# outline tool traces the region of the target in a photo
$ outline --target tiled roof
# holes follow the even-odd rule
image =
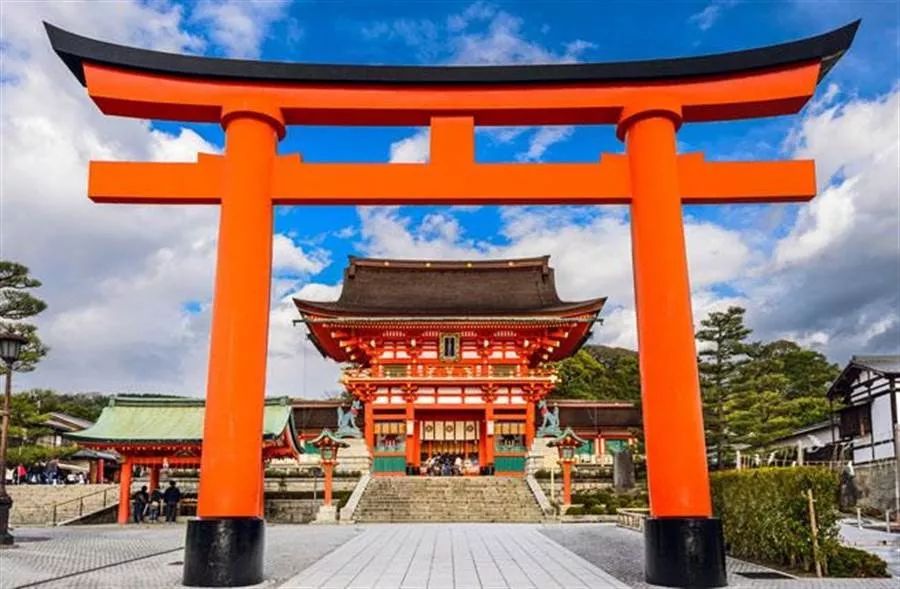
[[[533,258],[481,261],[461,261],[370,259],[351,257],[345,272],[341,295],[336,302],[322,302],[294,299],[300,312],[323,315],[383,317],[388,316],[442,317],[465,316],[497,316],[520,315],[556,316],[580,312],[595,314],[602,308],[605,297],[573,302],[562,301],[557,294],[553,270],[549,265],[549,256]]]
[[[150,443],[202,442],[205,403],[204,399],[125,397],[118,397],[111,400],[109,406],[105,407],[96,423],[82,431],[67,434],[64,436],[77,442]],[[272,439],[278,437],[288,428],[294,432],[291,407],[287,398],[267,399],[264,411],[263,439]]]

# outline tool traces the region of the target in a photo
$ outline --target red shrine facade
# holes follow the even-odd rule
[[[341,376],[344,387],[363,407],[365,440],[372,457],[372,472],[378,475],[399,475],[419,472],[432,455],[447,454],[465,457],[469,474],[521,475],[536,432],[536,412],[548,410],[541,401],[553,390],[557,377],[552,364],[573,354],[586,341],[606,298],[566,303],[558,297],[548,256],[536,258],[483,261],[426,261],[350,258],[339,299],[331,303],[294,299],[313,341],[323,355],[348,365]]]

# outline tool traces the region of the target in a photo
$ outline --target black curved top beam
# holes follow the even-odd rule
[[[620,62],[491,66],[378,66],[298,63],[211,58],[152,51],[104,42],[74,34],[44,22],[53,48],[81,83],[85,85],[83,64],[87,62],[160,74],[225,80],[294,83],[420,85],[448,85],[545,84],[607,82],[635,82],[723,75],[817,61],[821,63],[820,80],[849,48],[859,25],[859,20],[824,34],[788,43],[741,51],[693,57]]]

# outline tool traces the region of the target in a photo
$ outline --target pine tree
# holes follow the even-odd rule
[[[701,328],[696,335],[699,344],[699,369],[703,400],[707,447],[715,447],[717,467],[721,467],[730,436],[728,407],[740,384],[741,369],[747,363],[746,346],[745,341],[752,331],[744,326],[744,309],[739,307],[730,307],[724,312],[713,312],[706,318],[701,321]]]
[[[14,371],[23,372],[33,370],[35,365],[48,351],[37,335],[37,328],[33,325],[22,321],[43,311],[47,307],[45,302],[35,297],[28,291],[41,286],[41,282],[31,277],[27,267],[11,261],[0,260],[0,330],[9,331],[22,335],[28,340],[22,350],[20,358],[12,367]],[[0,368],[0,374],[5,374],[7,368],[3,364]]]

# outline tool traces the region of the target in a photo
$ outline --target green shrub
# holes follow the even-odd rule
[[[570,515],[576,516],[585,515],[585,507],[578,505],[574,505],[567,509],[564,515]]]
[[[835,577],[889,577],[886,564],[882,559],[877,556],[862,550],[842,545],[838,545],[828,556],[828,575]]]
[[[830,571],[830,560],[837,557],[839,570],[845,563],[847,558],[838,541],[838,502],[839,478],[837,473],[824,468],[810,467],[792,468],[765,468],[737,471],[716,472],[711,475],[711,486],[715,514],[722,519],[727,548],[732,555],[741,558],[810,571],[814,568],[814,563],[807,491],[811,489],[814,497],[821,559],[826,571]]]

